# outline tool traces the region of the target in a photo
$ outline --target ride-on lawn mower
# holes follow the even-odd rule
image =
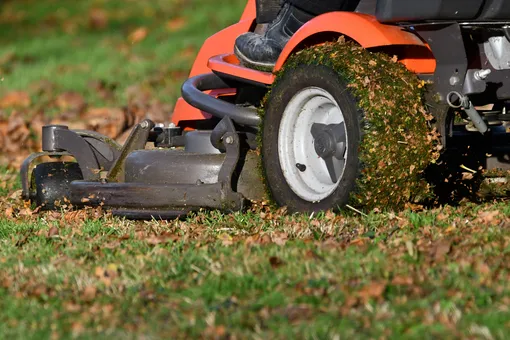
[[[431,188],[423,179],[426,167],[436,160],[440,150],[456,153],[467,152],[465,168],[509,169],[507,101],[510,97],[510,2],[502,0],[395,0],[361,1],[356,12],[332,12],[316,17],[304,25],[292,36],[272,70],[249,69],[240,63],[233,52],[236,36],[249,31],[263,32],[265,25],[260,19],[280,0],[249,0],[240,21],[207,39],[196,59],[188,80],[182,85],[182,97],[177,101],[170,125],[160,126],[147,119],[136,125],[124,145],[91,131],[72,131],[65,126],[51,125],[43,127],[43,152],[28,156],[21,169],[23,196],[48,209],[57,208],[57,201],[70,201],[73,206],[100,205],[110,208],[115,214],[132,218],[171,218],[202,208],[236,211],[242,209],[247,200],[256,200],[269,195],[275,203],[293,212],[307,212],[334,209],[347,205],[387,208],[425,199]],[[76,161],[62,161],[70,156]]]

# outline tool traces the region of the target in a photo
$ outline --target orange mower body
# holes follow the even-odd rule
[[[405,65],[410,71],[420,74],[433,74],[436,66],[435,60],[427,44],[414,34],[403,30],[400,26],[382,24],[372,15],[354,12],[332,12],[321,15],[313,19],[301,27],[292,37],[282,52],[276,64],[272,73],[254,70],[241,66],[237,58],[232,52],[236,37],[254,28],[256,24],[256,13],[255,0],[249,0],[239,22],[213,35],[205,41],[196,58],[190,73],[190,77],[205,73],[218,72],[268,85],[272,84],[276,73],[282,68],[289,56],[303,48],[311,45],[333,40],[343,36],[369,50],[383,51],[389,54],[397,56],[399,61]],[[188,127],[191,122],[210,118],[209,114],[191,106],[179,97],[171,121],[178,126]],[[210,96],[235,95],[235,89],[225,89],[210,92]]]

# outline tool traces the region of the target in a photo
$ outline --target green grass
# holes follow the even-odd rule
[[[422,213],[403,212],[399,216],[372,214],[365,218],[329,214],[310,219],[306,216],[266,216],[260,211],[229,215],[214,213],[200,214],[185,221],[139,223],[104,217],[92,220],[93,213],[52,213],[24,221],[1,221],[0,226],[0,299],[0,337],[43,338],[55,335],[67,337],[74,333],[83,337],[138,336],[162,338],[209,336],[226,333],[242,338],[303,338],[366,337],[377,338],[458,337],[505,338],[510,318],[509,301],[510,211],[507,203],[454,210],[444,219],[445,209]]]
[[[121,104],[126,102],[126,90],[129,86],[142,84],[150,89],[155,96],[166,101],[173,101],[177,98],[179,87],[188,74],[190,65],[203,42],[209,35],[239,20],[245,3],[241,0],[222,1],[220,7],[216,2],[200,0],[181,1],[177,0],[127,1],[47,1],[23,0],[3,2],[0,17],[0,74],[3,79],[0,83],[0,96],[9,90],[26,90],[42,80],[51,81],[59,91],[76,91],[84,95],[89,103],[99,105],[106,103],[87,84],[93,80],[102,80],[116,85],[117,103]],[[108,17],[106,27],[96,29],[89,27],[89,12],[93,9],[102,9]],[[147,28],[147,38],[133,45],[127,37],[138,28]],[[167,23],[177,18],[184,18],[184,25],[179,29],[173,32],[167,28]]]
[[[326,214],[285,216],[277,211],[265,209],[227,215],[215,212],[197,214],[183,221],[153,222],[125,221],[94,210],[71,212],[33,213],[19,201],[19,182],[15,172],[0,167],[0,219],[0,339],[83,338],[220,338],[225,337],[265,339],[270,338],[463,338],[504,339],[510,326],[510,207],[507,202],[444,208],[429,211],[376,214],[365,216]],[[12,90],[29,91],[33,98],[32,110],[40,106],[48,113],[57,114],[53,106],[42,103],[65,91],[77,91],[92,105],[125,106],[127,99],[126,90],[133,85],[148,90],[152,97],[171,103],[179,95],[178,89],[205,37],[238,19],[244,5],[242,0],[216,2],[205,0],[98,1],[22,0],[2,2],[0,17],[0,96]],[[93,8],[102,8],[109,17],[105,28],[93,29],[88,26],[88,12]],[[99,79],[116,86],[113,99],[103,99],[88,84]],[[33,88],[43,80],[53,82],[50,98],[39,98]],[[146,38],[136,44],[129,44],[129,34],[141,26],[149,30]],[[177,17],[185,21],[181,29],[171,32],[165,25]]]

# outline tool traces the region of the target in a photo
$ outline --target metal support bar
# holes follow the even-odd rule
[[[48,125],[43,127],[42,146],[43,150],[47,152],[57,152],[68,151],[78,161],[85,180],[94,180],[99,179],[99,173],[100,165],[93,151],[88,143],[83,138],[73,131],[69,130],[67,126],[55,125]]]
[[[100,170],[109,170],[114,160],[118,158],[120,154],[119,145],[108,137],[89,131],[76,130],[78,131],[69,130],[67,126],[59,125],[48,125],[43,127],[42,143],[42,147],[44,151],[51,153],[66,151],[76,159],[80,166],[85,180],[100,180]]]
[[[474,107],[470,101],[469,101],[465,107],[463,107],[463,108],[466,113],[470,118],[473,124],[478,130],[481,134],[485,134],[488,130],[488,126],[480,115],[479,113]]]
[[[124,175],[124,166],[126,158],[130,152],[137,150],[144,149],[148,139],[150,131],[155,126],[154,122],[148,119],[146,119],[139,123],[135,125],[126,141],[123,146],[118,157],[115,160],[113,165],[108,172],[107,177],[107,181],[116,182],[123,181]]]

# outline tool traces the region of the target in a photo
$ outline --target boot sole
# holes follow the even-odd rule
[[[237,57],[243,66],[262,71],[270,72],[274,69],[275,63],[264,63],[252,60],[245,56],[237,47],[238,46],[234,46],[234,53]]]

